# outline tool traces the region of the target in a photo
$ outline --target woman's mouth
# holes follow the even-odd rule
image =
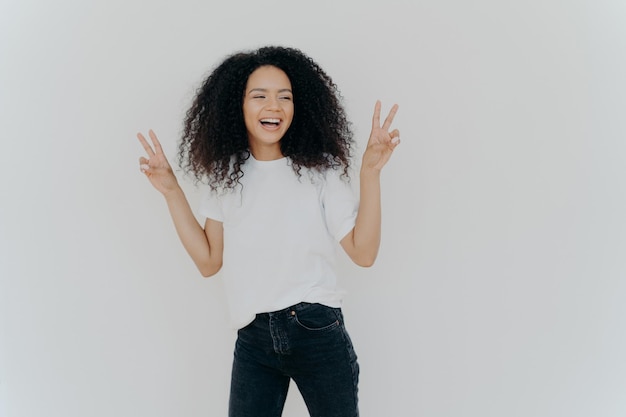
[[[271,118],[265,118],[260,120],[260,124],[261,123],[263,127],[270,129],[275,129],[279,127],[281,123],[281,119]]]

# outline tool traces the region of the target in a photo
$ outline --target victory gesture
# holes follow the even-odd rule
[[[175,189],[179,186],[173,171],[164,154],[160,143],[157,138],[156,134],[150,129],[149,134],[152,144],[151,146],[141,133],[136,134],[147,154],[149,158],[141,157],[139,160],[141,173],[142,171],[157,190],[163,194]]]
[[[392,107],[382,126],[380,124],[381,102],[377,101],[375,107],[372,124],[372,128],[366,150],[363,156],[363,162],[362,167],[374,169],[380,171],[390,158],[393,151],[400,141],[399,134],[400,134],[398,129],[388,132],[398,109],[397,103]]]

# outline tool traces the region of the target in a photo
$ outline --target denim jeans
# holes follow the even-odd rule
[[[252,323],[238,331],[233,363],[229,409],[229,417],[277,417],[281,416],[290,381],[293,379],[302,395],[311,417],[358,417],[357,398],[359,366],[351,341],[345,328],[341,309],[328,307],[320,304],[301,303],[286,309],[269,313],[258,314]]]

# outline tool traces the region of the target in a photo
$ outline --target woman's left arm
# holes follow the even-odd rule
[[[381,232],[381,207],[380,174],[382,169],[388,161],[399,142],[399,130],[389,131],[398,108],[397,104],[392,107],[382,126],[380,122],[381,102],[377,101],[375,107],[372,124],[372,129],[363,158],[360,174],[360,201],[355,226],[340,242],[342,246],[351,259],[358,265],[366,267],[373,265],[379,251]]]

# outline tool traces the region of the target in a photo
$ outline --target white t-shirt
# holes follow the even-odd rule
[[[295,173],[288,158],[269,161],[257,161],[251,156],[242,167],[241,186],[225,191],[210,191],[208,186],[202,199],[199,214],[224,223],[224,253],[222,275],[233,327],[241,328],[253,321],[257,313],[276,311],[301,302],[321,303],[333,307],[340,307],[343,293],[336,283],[336,258],[341,246],[337,243],[354,227],[359,203],[350,185],[340,178],[342,170],[327,169],[323,174],[302,167],[300,178]]]

